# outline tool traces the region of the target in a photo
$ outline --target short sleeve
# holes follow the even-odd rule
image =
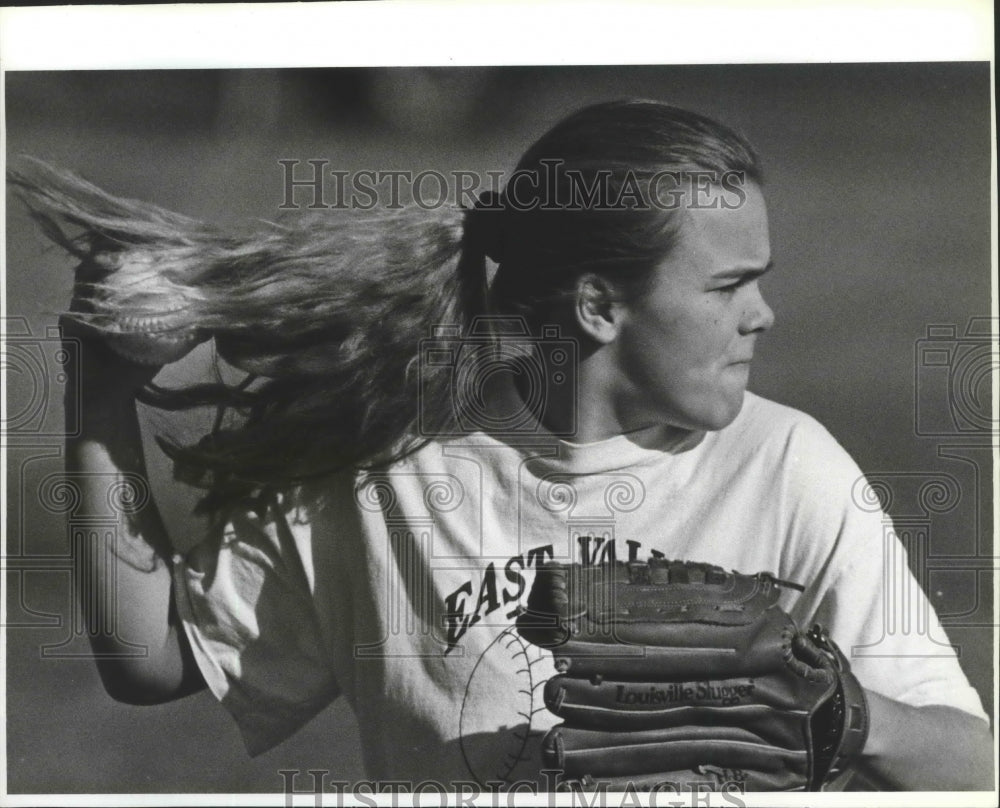
[[[886,518],[886,532],[880,552],[860,556],[846,569],[820,605],[816,619],[831,628],[831,634],[851,660],[852,669],[864,687],[914,707],[941,705],[953,707],[988,721],[979,696],[966,677],[932,605],[908,567],[905,550],[893,533]]]
[[[309,523],[296,521],[291,526],[275,500],[264,518],[249,510],[233,516],[220,535],[195,547],[187,556],[174,558],[174,584],[177,609],[207,686],[234,717],[250,755],[260,754],[288,737],[323,709],[339,692],[328,652],[323,643],[312,592]]]
[[[797,553],[802,565],[791,574],[793,579],[813,582],[791,612],[798,622],[820,622],[851,660],[852,669],[865,688],[911,706],[946,705],[987,720],[978,693],[970,684],[928,598],[908,565],[906,551],[855,461],[818,422],[809,419],[800,424],[791,443],[794,470],[792,492]]]

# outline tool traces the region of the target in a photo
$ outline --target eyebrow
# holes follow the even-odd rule
[[[736,267],[716,273],[711,276],[714,279],[732,279],[746,277],[758,277],[770,271],[774,268],[774,261],[770,260],[765,266],[761,267],[757,266],[749,267]]]

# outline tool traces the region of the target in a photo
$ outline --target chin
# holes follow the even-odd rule
[[[694,428],[707,431],[718,431],[730,425],[738,416],[742,408],[744,400],[744,395],[742,391],[739,396],[716,404],[710,407],[706,407],[698,412],[696,418],[692,419]]]

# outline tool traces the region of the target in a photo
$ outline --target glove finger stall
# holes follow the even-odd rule
[[[568,778],[595,778],[642,776],[666,770],[694,770],[699,767],[708,766],[764,772],[785,790],[794,788],[808,782],[810,761],[805,750],[776,748],[749,731],[740,728],[687,726],[667,729],[616,733],[602,732],[560,725],[547,734],[541,746],[546,767],[562,770]]]
[[[730,708],[741,705],[756,704],[780,711],[809,713],[802,706],[821,702],[833,693],[833,681],[808,680],[781,673],[772,673],[763,676],[716,679],[636,681],[556,675],[547,681],[545,688],[545,702],[549,710],[563,718],[586,721],[587,713],[576,710],[581,706],[595,706],[602,712],[625,720],[635,714],[653,714],[677,707],[707,707]]]
[[[783,668],[792,655],[791,648],[795,626],[780,609],[769,609],[756,615],[752,625],[729,626],[703,622],[665,625],[654,621],[636,621],[606,626],[583,622],[567,628],[571,637],[552,649],[557,670],[582,677],[601,676],[620,679],[644,679],[725,678],[742,675],[760,675]],[[534,643],[534,638],[519,626],[521,633]]]
[[[802,705],[816,703],[813,699],[796,702],[780,691],[786,683],[776,679],[769,683],[745,679],[720,682],[663,683],[603,682],[598,684],[559,675],[547,681],[544,692],[546,707],[572,726],[612,732],[677,727],[686,725],[743,727],[778,746],[803,748],[810,731],[811,713]],[[768,688],[777,691],[778,699],[767,693]]]
[[[596,793],[632,791],[642,793],[661,793],[683,795],[688,799],[683,804],[699,804],[692,801],[692,796],[710,792],[741,794],[751,791],[788,791],[805,790],[798,784],[790,784],[787,773],[725,767],[705,764],[682,770],[666,771],[650,774],[595,778],[591,776],[576,778],[565,778],[557,787],[557,791],[571,791]],[[666,801],[668,805],[681,803]]]

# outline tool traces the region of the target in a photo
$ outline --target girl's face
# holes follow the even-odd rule
[[[748,184],[744,203],[736,208],[687,208],[676,249],[656,268],[647,294],[623,306],[623,322],[615,343],[627,417],[631,429],[666,422],[683,428],[717,430],[731,423],[741,408],[757,336],[773,324],[773,314],[760,293],[758,278],[770,268],[770,247],[766,206],[758,185]]]

